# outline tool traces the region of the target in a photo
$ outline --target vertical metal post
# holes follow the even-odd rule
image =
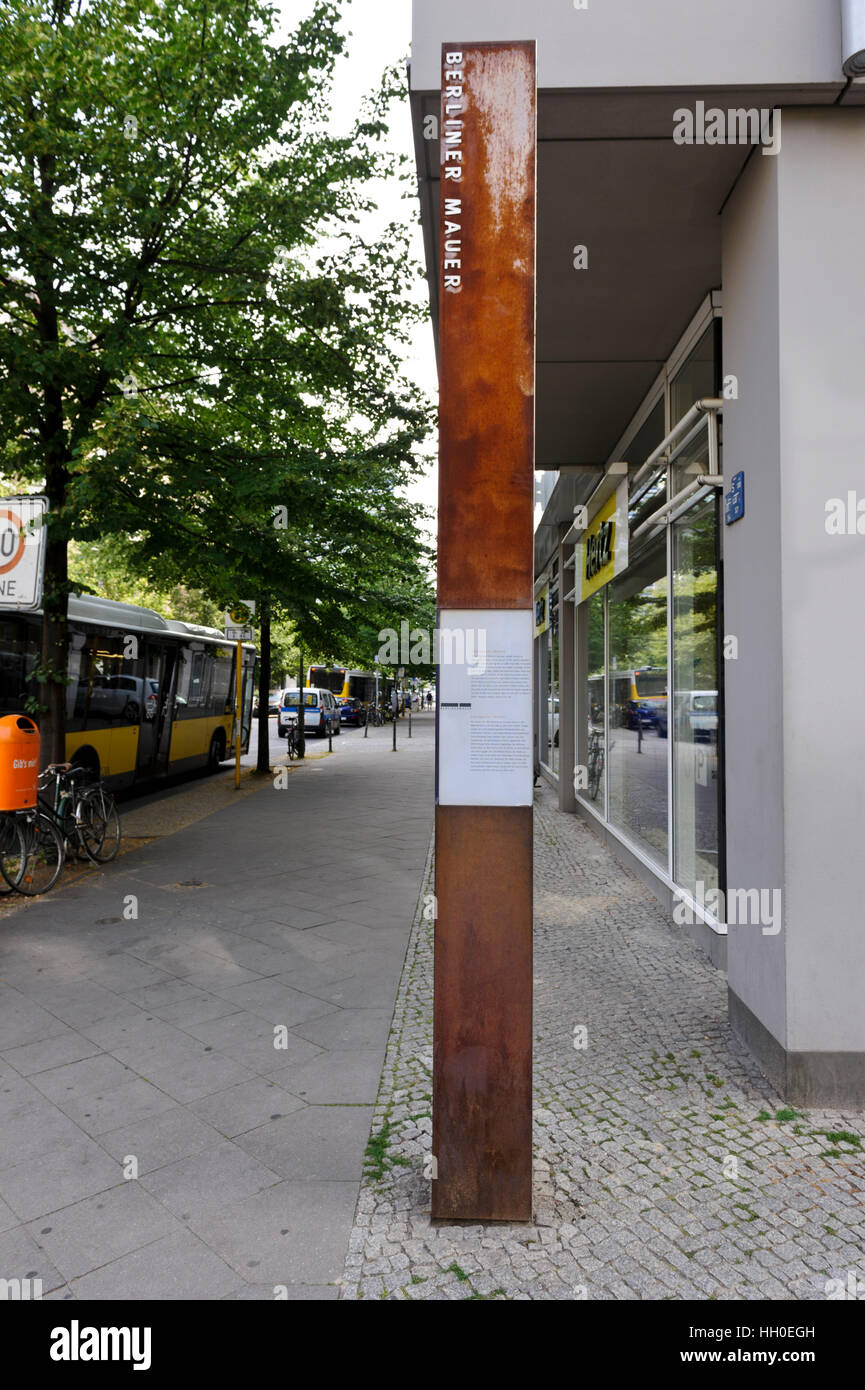
[[[527,1221],[532,1217],[532,714],[534,400],[536,87],[534,42],[445,44],[442,52],[440,349],[439,628],[490,630],[493,679],[483,682],[468,667],[450,670],[441,652],[437,698],[437,762],[433,1150],[432,1214],[434,1218]]]
[[[235,788],[239,788],[241,779],[242,713],[242,642],[238,641],[236,647],[236,692],[235,715]]]

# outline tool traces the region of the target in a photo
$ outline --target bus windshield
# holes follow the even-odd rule
[[[325,689],[334,694],[342,694],[345,681],[345,668],[329,668],[314,666],[309,668],[307,684],[311,687],[317,687]]]

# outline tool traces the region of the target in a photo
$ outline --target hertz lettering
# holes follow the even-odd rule
[[[588,582],[601,570],[610,563],[613,552],[614,524],[612,519],[601,524],[596,535],[590,535],[586,541],[586,554],[585,577]]]

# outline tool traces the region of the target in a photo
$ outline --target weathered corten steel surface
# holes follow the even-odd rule
[[[443,55],[461,53],[464,61],[456,68],[443,61],[442,110],[441,242],[443,259],[460,263],[442,270],[459,277],[460,289],[449,289],[443,277],[440,313],[440,400],[438,601],[440,608],[515,608],[532,606],[533,562],[536,85],[533,43],[445,45]],[[463,82],[447,81],[447,72],[463,71]],[[463,87],[463,98],[447,97],[448,88]],[[460,169],[461,178],[448,177],[447,167]]]
[[[437,896],[434,978],[435,1001],[434,1084],[432,1151],[437,1158],[438,1177],[432,1184],[432,1216],[453,1219],[530,1221],[532,1215],[532,807],[450,807],[436,808]]]
[[[531,609],[533,597],[534,330],[536,92],[534,43],[444,45],[442,77],[442,278],[440,332],[440,481],[438,596],[440,609]],[[532,914],[532,807],[437,806],[433,1146],[438,1176],[432,1184],[432,1215],[453,1220],[531,1220]]]

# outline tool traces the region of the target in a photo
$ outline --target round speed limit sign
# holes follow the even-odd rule
[[[25,548],[22,519],[15,512],[8,508],[2,508],[0,512],[0,576],[14,569],[20,560]]]
[[[43,497],[8,497],[0,500],[0,608],[35,609],[41,604],[45,530],[43,522],[47,508],[47,500]]]

